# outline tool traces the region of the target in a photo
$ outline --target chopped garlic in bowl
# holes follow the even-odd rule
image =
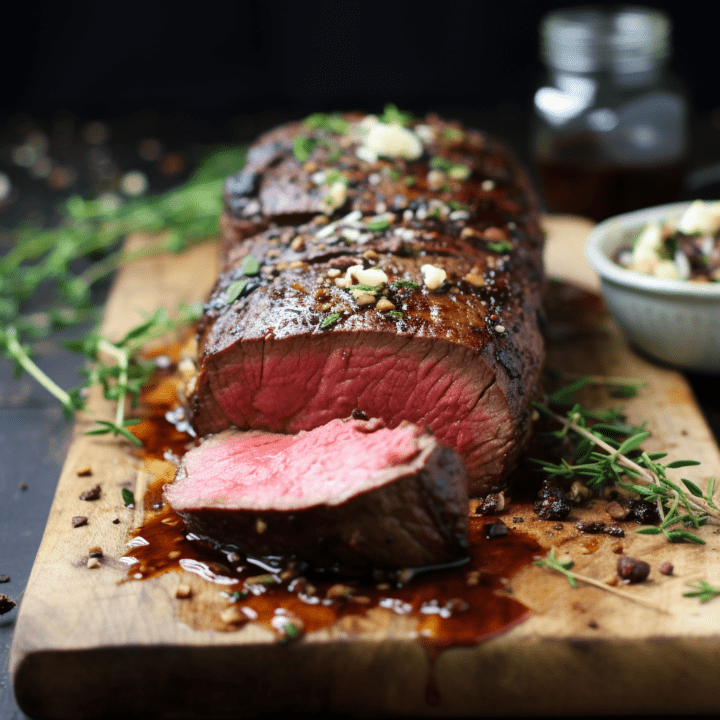
[[[617,252],[616,259],[618,263],[629,270],[665,279],[688,280],[698,282],[720,282],[720,202],[705,202],[698,199],[688,206],[677,220],[657,220],[648,223],[635,240],[631,249],[621,249]]]
[[[607,307],[630,342],[646,355],[679,368],[707,373],[720,373],[720,241],[720,202],[694,201],[650,208],[610,218],[597,225],[588,236],[585,249],[587,260],[600,277],[603,297]]]

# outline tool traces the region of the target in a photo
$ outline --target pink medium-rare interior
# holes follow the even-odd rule
[[[483,476],[482,467],[497,461],[511,442],[511,424],[505,421],[508,411],[504,396],[493,386],[494,377],[482,359],[472,352],[432,340],[404,342],[397,337],[384,345],[373,344],[369,335],[358,335],[356,342],[330,347],[314,338],[293,345],[290,353],[281,341],[235,343],[228,351],[233,357],[223,359],[223,370],[211,374],[211,392],[227,418],[238,428],[258,428],[289,433],[316,428],[335,418],[348,417],[354,409],[362,410],[370,417],[380,417],[392,428],[404,420],[430,429],[442,443],[457,450],[465,457],[467,471],[471,477]]]
[[[321,504],[334,505],[391,480],[386,472],[382,478],[379,472],[408,462],[420,452],[413,428],[381,429],[371,432],[361,432],[364,422],[335,420],[322,427],[295,435],[254,435],[230,431],[190,452],[185,459],[186,479],[171,486],[171,504],[177,509],[190,505],[195,508],[206,506],[220,509],[277,510],[296,510]]]

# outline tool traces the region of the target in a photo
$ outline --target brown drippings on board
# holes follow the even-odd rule
[[[374,584],[353,579],[341,581],[353,591],[343,596],[331,589],[338,584],[338,578],[315,573],[306,577],[316,589],[314,596],[320,600],[312,605],[303,594],[287,589],[294,577],[280,581],[280,570],[270,573],[242,557],[239,562],[230,562],[225,554],[193,539],[188,539],[181,519],[168,506],[154,513],[133,535],[145,542],[129,548],[126,557],[137,560],[128,570],[128,579],[147,579],[169,571],[188,570],[218,584],[218,591],[246,593],[236,601],[258,613],[257,620],[270,627],[277,608],[281,607],[298,615],[303,621],[307,632],[320,630],[349,615],[366,616],[369,609],[379,608],[415,618],[420,641],[427,648],[473,645],[514,625],[527,615],[528,609],[514,598],[497,592],[505,587],[502,580],[510,577],[521,567],[530,563],[540,548],[534,540],[512,531],[505,537],[488,540],[483,529],[486,520],[471,517],[471,556],[468,562],[460,567],[417,574],[401,587],[394,583]],[[193,623],[197,628],[216,627],[213,618],[196,617]],[[276,579],[267,583],[257,584],[247,579],[268,576]],[[154,496],[160,490],[154,486],[150,490]]]

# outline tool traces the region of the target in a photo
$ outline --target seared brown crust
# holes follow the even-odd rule
[[[478,131],[430,117],[411,126],[424,136],[424,155],[413,162],[396,157],[369,163],[357,158],[358,138],[291,124],[261,138],[250,151],[247,168],[226,186],[226,208],[223,218],[223,270],[208,305],[200,332],[201,370],[193,407],[193,420],[200,433],[216,432],[231,425],[254,426],[218,404],[218,379],[224,365],[240,345],[260,344],[262,353],[291,352],[299,338],[321,348],[362,343],[372,346],[416,344],[421,352],[433,351],[475,365],[469,372],[487,384],[487,394],[507,407],[501,445],[483,468],[470,468],[472,495],[498,490],[520,452],[529,428],[529,409],[543,359],[543,343],[538,327],[543,281],[541,232],[536,202],[523,171],[502,147]],[[357,294],[336,285],[348,268],[356,265],[383,270],[389,280],[374,296],[386,298],[395,309],[379,312],[380,304],[359,304]],[[320,213],[330,185],[316,182],[322,172],[347,181],[346,201],[331,214]],[[448,277],[442,287],[431,289],[423,284],[422,265],[444,269]],[[305,162],[297,161],[291,148],[297,134],[309,138],[314,149]],[[262,265],[259,274],[243,276],[241,263],[249,255]],[[240,296],[228,304],[226,291],[237,281],[248,280]],[[362,216],[348,225],[340,219],[357,210]],[[294,429],[291,422],[266,429]],[[382,416],[382,408],[369,408],[370,413]],[[397,281],[417,284],[398,287]]]

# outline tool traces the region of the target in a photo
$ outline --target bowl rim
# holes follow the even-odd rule
[[[630,230],[635,229],[639,232],[646,223],[679,218],[693,201],[675,203],[651,207],[611,217],[601,222],[592,229],[587,238],[585,245],[585,253],[586,259],[601,279],[619,286],[646,290],[660,294],[690,297],[720,299],[720,283],[694,283],[690,281],[658,278],[623,268],[608,257],[608,251],[614,251],[619,243],[613,243],[613,239]]]

